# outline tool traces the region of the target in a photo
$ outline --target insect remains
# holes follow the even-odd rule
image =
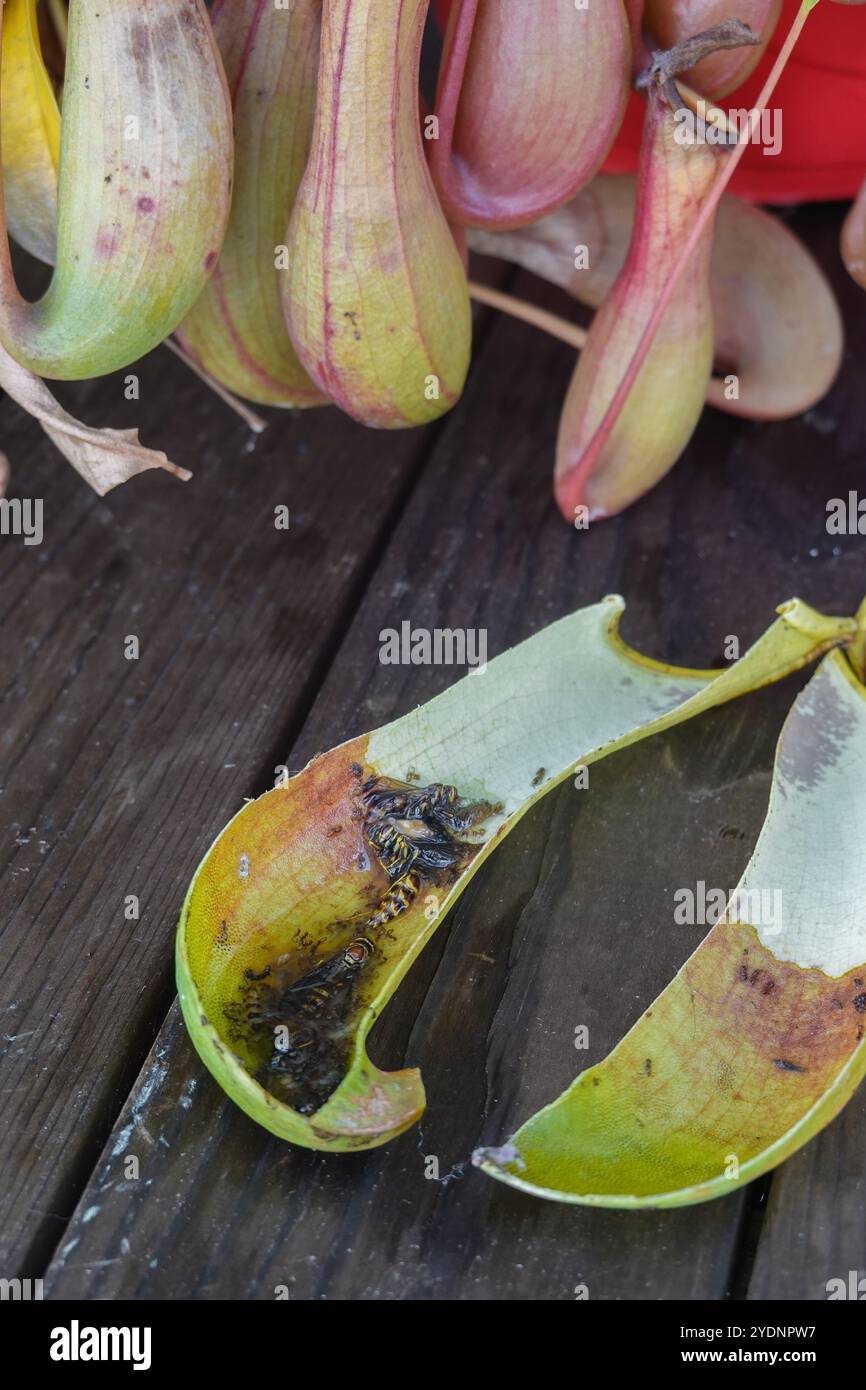
[[[313,966],[301,976],[284,985],[276,983],[281,969],[246,972],[247,986],[242,1019],[254,1035],[271,1037],[272,1051],[260,1074],[260,1080],[279,1097],[290,1102],[301,1114],[313,1113],[336,1087],[346,1071],[348,1046],[347,1018],[351,1010],[358,976],[374,955],[375,947],[368,938],[357,934],[342,949]]]
[[[358,1015],[357,987],[364,969],[374,960],[382,930],[412,906],[424,886],[455,875],[479,846],[461,837],[493,809],[485,803],[466,803],[451,784],[420,786],[378,777],[363,778],[362,768],[353,767],[359,781],[356,811],[366,842],[389,883],[381,897],[348,928],[355,932],[345,946],[286,982],[287,956],[257,972],[247,970],[241,1004],[226,1011],[234,1022],[269,1044],[270,1052],[257,1076],[264,1086],[304,1115],[320,1108],[345,1076],[349,1058],[352,1027]]]
[[[453,785],[439,784],[421,787],[390,779],[371,777],[362,785],[359,800],[367,839],[381,866],[392,882],[367,924],[369,928],[381,927],[405,911],[417,897],[425,883],[459,867],[476,847],[458,837],[472,827],[491,808],[481,803],[464,803]]]

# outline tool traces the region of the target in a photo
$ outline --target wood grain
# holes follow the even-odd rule
[[[729,634],[745,645],[764,628],[776,603],[795,593],[827,610],[852,611],[865,588],[861,537],[827,537],[825,500],[859,486],[866,426],[860,405],[866,323],[860,294],[837,265],[838,209],[802,213],[797,222],[836,280],[850,335],[845,374],[827,401],[803,420],[762,427],[707,412],[685,458],[658,488],[621,518],[575,534],[557,516],[550,498],[553,441],[572,356],[522,326],[500,320],[476,360],[466,397],[446,423],[417,487],[371,548],[379,558],[358,607],[331,628],[331,647],[305,668],[297,650],[252,658],[260,634],[309,636],[296,571],[280,599],[292,612],[270,620],[275,555],[264,547],[222,570],[204,632],[157,543],[152,571],[135,570],[128,597],[161,582],[159,613],[175,602],[162,660],[170,688],[148,693],[149,715],[111,736],[146,787],[117,831],[85,809],[101,766],[96,714],[70,741],[83,831],[67,852],[76,913],[58,914],[49,943],[68,925],[80,956],[96,938],[98,963],[52,983],[52,997],[76,1045],[37,1127],[20,1108],[11,1118],[24,1133],[12,1156],[26,1164],[76,1077],[72,1106],[104,1123],[110,1083],[118,1119],[86,1184],[82,1177],[100,1128],[65,1181],[68,1200],[78,1180],[80,1199],[47,1272],[48,1297],[273,1298],[281,1285],[299,1299],[570,1299],[584,1283],[593,1299],[789,1297],[806,1286],[800,1233],[810,1221],[811,1289],[863,1252],[848,1230],[865,1193],[859,1103],[774,1177],[763,1225],[743,1193],[700,1207],[664,1213],[597,1212],[538,1202],[493,1184],[467,1163],[476,1144],[502,1141],[533,1109],[558,1093],[581,1065],[599,1059],[664,985],[700,936],[672,923],[673,891],[697,881],[733,886],[764,816],[775,738],[800,677],[595,766],[586,794],[565,786],[534,810],[486,865],[408,977],[371,1037],[371,1056],[382,1066],[421,1065],[429,1104],[420,1126],[383,1150],[340,1158],[294,1150],[263,1133],[228,1103],[197,1061],[172,1007],[125,1106],[118,1103],[168,985],[168,943],[186,876],[241,794],[257,791],[270,761],[298,768],[315,752],[391,718],[448,686],[458,673],[443,667],[382,667],[378,632],[407,618],[416,626],[486,627],[491,656],[573,608],[619,589],[628,599],[624,635],[653,656],[700,666],[719,663]],[[146,944],[125,958],[122,983],[112,971],[107,893],[120,894],[141,863],[154,887]],[[336,456],[321,487],[354,498],[337,531],[340,542],[354,541],[355,507],[366,516],[378,468],[388,468],[400,441],[375,437],[365,461]],[[249,502],[237,493],[201,555],[243,549]],[[57,1189],[49,1145],[21,1190],[32,1201]],[[42,695],[18,730],[52,738],[54,702]],[[222,799],[207,794],[221,764],[257,742]],[[133,1030],[129,1004],[147,969],[163,975]],[[38,967],[44,943],[26,977],[31,1010],[45,1008]],[[569,302],[525,277],[522,290],[564,313]],[[169,717],[214,687],[220,693],[178,727]],[[67,647],[44,652],[40,680],[55,678]],[[65,575],[70,616],[76,612],[83,569]],[[310,592],[327,569],[314,545],[309,556]],[[195,682],[190,652],[206,654],[209,678]],[[308,706],[317,695],[297,736],[285,711]],[[574,1051],[574,1027],[589,1026],[589,1053]],[[318,444],[330,458],[330,431],[347,428],[332,417]],[[295,505],[311,512],[312,469]],[[152,529],[165,514],[164,491],[148,512]],[[326,591],[315,612],[327,625],[333,600]],[[101,665],[107,711],[119,704]],[[34,804],[46,757],[33,761]],[[253,727],[230,733],[240,707]],[[129,1179],[123,1160],[137,1157],[141,1176]],[[32,629],[33,614],[19,620],[19,644]],[[35,938],[18,936],[13,965]],[[430,1156],[438,1159],[439,1179],[424,1177]],[[185,683],[171,688],[172,657]]]
[[[394,438],[384,458],[376,438],[331,412],[280,417],[256,440],[165,352],[142,363],[140,412],[147,411],[149,439],[161,438],[197,476],[186,486],[150,473],[100,503],[36,428],[3,402],[4,445],[14,461],[13,489],[45,498],[45,542],[38,548],[4,537],[0,557],[4,614],[2,820],[6,921],[2,944],[4,1048],[0,1108],[4,1270],[37,1268],[53,1246],[172,998],[172,936],[182,888],[218,824],[270,780],[287,732],[297,726],[325,669],[394,509],[411,486],[430,441],[423,433]],[[87,417],[128,423],[134,408],[122,405],[120,377],[76,393]],[[290,506],[290,530],[274,528],[274,507]],[[124,918],[125,898],[132,893],[141,901],[138,921]],[[125,639],[139,639],[139,660],[125,659]],[[352,487],[356,469],[369,477],[363,491]]]

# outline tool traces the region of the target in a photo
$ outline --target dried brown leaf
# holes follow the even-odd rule
[[[42,380],[20,365],[0,346],[0,387],[40,423],[57,447],[91,487],[101,496],[138,473],[155,468],[162,468],[185,481],[192,476],[189,471],[172,463],[163,452],[146,448],[140,443],[137,429],[120,430],[87,426],[68,413],[53,396]]]

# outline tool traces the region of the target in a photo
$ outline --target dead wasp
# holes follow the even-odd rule
[[[465,848],[445,832],[421,819],[397,818],[388,816],[367,824],[366,835],[388,877],[395,880],[402,878],[412,869],[435,872],[452,867]]]
[[[408,908],[418,896],[425,877],[433,877],[457,865],[470,847],[456,836],[473,823],[478,807],[463,806],[456,787],[444,784],[420,787],[390,779],[370,777],[361,787],[360,802],[365,818],[365,835],[392,884],[367,922],[367,928],[375,928],[390,922]]]
[[[247,985],[242,1016],[256,1032],[271,1032],[280,1026],[290,1027],[325,1015],[340,1023],[341,1005],[347,1001],[350,990],[359,972],[374,953],[373,943],[363,936],[356,936],[340,951],[315,965],[304,974],[284,987],[274,983],[259,983],[276,978],[270,965],[260,972],[246,971]],[[299,1040],[294,1046],[300,1048],[309,1044]],[[234,1021],[240,1021],[239,1009],[232,1012],[239,1015]]]
[[[367,938],[359,936],[352,939],[343,950],[314,967],[299,979],[288,986],[276,1004],[276,1012],[299,1018],[315,1016],[347,989],[373,953],[374,947]]]
[[[381,900],[375,912],[367,921],[368,929],[384,925],[393,920],[410,906],[420,891],[422,884],[421,875],[415,870],[411,870],[392,885]]]
[[[257,1022],[269,1026],[273,1033],[273,1049],[263,1074],[289,1087],[296,1108],[302,1113],[312,1113],[339,1083],[345,1070],[345,1051],[340,1034],[351,997],[351,989],[360,971],[374,953],[373,944],[364,936],[356,936],[338,953],[321,962],[289,985],[267,1011],[259,1014]]]
[[[313,1114],[339,1084],[346,1070],[345,1048],[314,1024],[291,1022],[283,1025],[280,1035],[275,1035],[274,1051],[259,1078],[301,1114]]]
[[[275,1071],[292,1069],[296,1063],[306,1061],[306,1054],[310,1048],[316,1048],[319,1040],[315,1031],[308,1023],[280,1025],[285,1030],[275,1041],[274,1054],[269,1063],[269,1070]]]
[[[457,789],[453,785],[437,784],[421,787],[383,777],[370,777],[361,790],[361,804],[372,817],[385,817],[410,821],[421,821],[435,825],[452,834],[465,830],[472,822],[472,809],[463,807]]]
[[[477,807],[463,806],[456,787],[442,784],[420,787],[385,778],[369,778],[361,788],[360,803],[364,813],[366,834],[384,869],[392,879],[402,878],[411,867],[435,871],[452,867],[467,847],[454,837],[472,825]]]

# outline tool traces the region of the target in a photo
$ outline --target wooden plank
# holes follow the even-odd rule
[[[591,799],[565,788],[536,810],[487,866],[412,973],[373,1035],[372,1054],[381,1065],[421,1064],[431,1104],[419,1128],[382,1151],[340,1159],[292,1150],[253,1128],[203,1075],[172,1013],[52,1265],[47,1287],[52,1296],[269,1297],[283,1283],[298,1297],[572,1297],[575,1285],[586,1281],[593,1297],[718,1297],[727,1289],[743,1197],[684,1212],[640,1215],[593,1212],[534,1202],[492,1184],[465,1163],[476,1144],[503,1138],[532,1108],[558,1093],[582,1061],[601,1057],[670,977],[700,936],[672,926],[672,891],[715,874],[726,888],[734,884],[764,812],[774,740],[790,695],[789,686],[626,753],[594,771]],[[782,557],[745,573],[749,594],[725,602],[713,550],[725,548],[754,475],[744,468],[738,493],[720,465],[754,433],[735,421],[707,420],[690,460],[626,518],[578,537],[552,512],[548,463],[571,355],[558,345],[533,338],[530,370],[525,328],[503,322],[483,353],[467,398],[453,415],[288,762],[298,768],[311,754],[431,696],[454,678],[443,668],[385,668],[378,662],[378,633],[407,617],[418,626],[485,626],[494,653],[569,610],[618,587],[636,599],[625,629],[656,655],[708,664],[719,658],[729,630],[746,643],[764,627],[774,603],[791,592],[791,574]],[[689,510],[696,535],[708,519],[706,554],[669,544]],[[583,1021],[590,1028],[590,1054],[577,1058],[573,1027]],[[623,883],[617,857],[624,833],[629,840],[629,883]],[[131,1155],[140,1161],[140,1179],[126,1180],[122,1162]],[[424,1155],[439,1159],[440,1182],[424,1177]],[[714,449],[721,462],[704,471]]]
[[[866,1088],[861,1088],[834,1122],[775,1173],[748,1290],[749,1299],[826,1300],[831,1292],[839,1298],[841,1279],[844,1298],[850,1298],[852,1286],[858,1289],[858,1300],[866,1298],[866,1223],[863,1216],[866,1199]]]
[[[232,1108],[198,1065],[173,1009],[50,1265],[46,1291],[54,1297],[271,1297],[281,1284],[298,1298],[571,1298],[578,1283],[600,1298],[721,1297],[736,1278],[743,1194],[687,1211],[642,1214],[594,1212],[537,1202],[493,1185],[465,1163],[475,1144],[500,1140],[537,1105],[557,1094],[580,1063],[600,1058],[670,977],[700,935],[672,926],[672,892],[701,878],[725,888],[736,882],[764,813],[775,738],[797,683],[789,682],[595,767],[587,799],[564,787],[534,811],[486,866],[401,988],[373,1035],[370,1052],[381,1066],[421,1065],[430,1105],[420,1126],[382,1151],[345,1157],[315,1155],[280,1145]],[[668,479],[625,517],[575,536],[551,509],[548,474],[559,404],[570,367],[570,353],[505,323],[498,327],[403,518],[288,762],[297,768],[314,752],[392,717],[451,682],[443,669],[381,667],[377,634],[405,618],[420,626],[487,626],[491,654],[573,608],[618,587],[631,601],[624,633],[652,654],[692,664],[717,663],[729,633],[745,644],[764,627],[774,603],[797,591],[819,605],[851,612],[863,579],[858,538],[827,538],[824,524],[827,481],[814,466],[817,453],[832,460],[834,490],[856,485],[856,441],[832,412],[860,389],[853,368],[827,407],[801,423],[759,428],[707,413],[686,458]],[[811,214],[811,237],[829,259],[839,214]],[[590,1051],[578,1058],[571,1044],[576,1023],[590,1026]],[[423,1176],[428,1155],[439,1159],[440,1181]],[[123,1169],[131,1155],[141,1163],[137,1180]],[[626,836],[628,881],[617,860]],[[565,301],[539,290],[543,302],[563,309]]]
[[[48,1297],[271,1297],[284,1284],[295,1298],[568,1299],[585,1283],[593,1298],[719,1297],[723,1294],[737,1235],[740,1195],[704,1208],[671,1213],[609,1213],[536,1202],[493,1184],[465,1162],[476,1143],[496,1140],[569,1081],[579,1060],[572,1045],[576,1021],[590,1027],[589,1062],[598,1059],[651,1000],[694,943],[695,935],[671,924],[671,885],[713,868],[724,885],[734,882],[747,846],[724,830],[756,824],[767,785],[748,722],[737,713],[726,721],[712,716],[701,740],[675,735],[626,753],[593,771],[592,793],[578,810],[576,791],[566,787],[528,817],[477,880],[386,1013],[374,1039],[373,1057],[388,1066],[406,1059],[423,1070],[430,1106],[419,1128],[379,1152],[343,1158],[294,1151],[256,1129],[224,1100],[197,1062],[174,1010],[57,1254],[46,1285]],[[659,788],[677,809],[663,856],[655,834]],[[624,883],[615,856],[625,830],[634,878]],[[439,1182],[424,1178],[430,1155],[439,1159]],[[128,1158],[138,1159],[138,1180],[126,1180]],[[632,936],[639,922],[648,932],[637,951]],[[764,695],[766,724],[780,713]],[[742,776],[731,788],[732,758]]]
[[[0,544],[3,604],[2,841],[7,922],[2,943],[3,1064],[0,1109],[3,1232],[0,1265],[5,1275],[41,1267],[57,1239],[172,999],[171,941],[179,896],[212,831],[250,791],[268,784],[279,750],[298,727],[392,517],[399,511],[435,434],[430,431],[399,435],[383,450],[378,438],[332,411],[272,415],[271,428],[257,440],[174,359],[162,352],[140,364],[141,400],[125,403],[120,376],[64,392],[88,418],[120,425],[147,419],[146,442],[163,444],[197,476],[186,486],[151,472],[102,501],[94,497],[33,424],[7,400],[0,409],[3,444],[14,462],[13,492],[45,499],[45,541],[39,548],[7,536]],[[292,509],[289,532],[274,528],[274,508],[283,503]],[[140,919],[125,920],[125,898],[140,898]],[[139,637],[139,660],[123,656],[128,635]]]

